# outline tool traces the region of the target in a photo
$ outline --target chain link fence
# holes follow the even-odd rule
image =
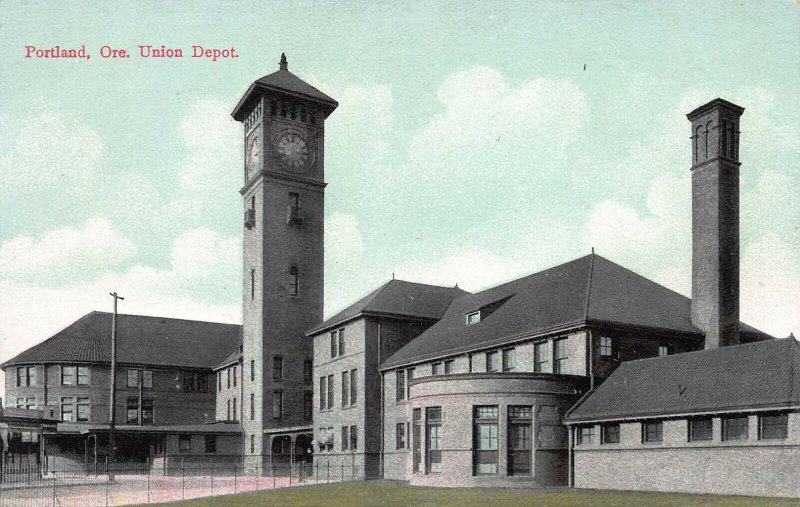
[[[178,457],[167,467],[144,463],[120,463],[108,465],[104,463],[93,466],[60,470],[51,466],[49,470],[35,465],[6,466],[0,479],[0,506],[108,506],[156,503],[195,498],[315,484],[361,480],[364,476],[364,468],[351,462],[305,463],[270,463],[269,457],[248,456],[243,465],[240,455],[236,463],[207,463],[183,461]]]

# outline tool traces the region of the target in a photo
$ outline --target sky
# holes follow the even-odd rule
[[[506,1],[414,2],[19,2],[2,0],[0,10],[0,361],[5,361],[93,310],[112,311],[111,290],[125,297],[119,312],[236,323],[241,322],[242,273],[241,246],[242,127],[229,115],[251,82],[277,70],[281,52],[287,53],[289,70],[340,102],[326,124],[325,313],[327,317],[392,278],[479,290],[595,252],[681,293],[691,295],[690,127],[685,114],[719,96],[746,108],[741,121],[741,319],[776,336],[800,335],[800,88],[800,3],[790,0],[715,2]],[[86,48],[90,60],[26,58],[26,46],[46,47]],[[141,58],[139,45],[184,49],[184,59]],[[216,60],[190,57],[193,45],[235,50],[238,57]],[[129,51],[131,58],[101,58],[102,46]]]

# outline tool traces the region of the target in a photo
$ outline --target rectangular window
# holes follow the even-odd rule
[[[442,411],[441,407],[428,407],[426,410],[426,473],[437,473],[441,472],[442,457],[441,444]]]
[[[327,409],[327,378],[323,375],[319,380],[320,405],[319,406],[320,411]]]
[[[350,450],[355,451],[358,447],[357,442],[358,444],[358,440],[357,436],[358,434],[357,430],[357,426],[353,425],[354,426],[350,426]]]
[[[447,374],[452,374],[454,370],[454,365],[455,361],[451,359],[452,360],[446,360],[444,363],[444,373]]]
[[[601,444],[616,444],[620,442],[620,425],[617,423],[602,424]]]
[[[277,390],[273,392],[272,400],[273,410],[273,419],[282,419],[283,415],[283,392]]]
[[[36,397],[28,397],[26,398],[25,399],[25,404],[24,408],[28,409],[29,410],[35,409],[37,408]]]
[[[344,451],[348,450],[349,438],[349,426],[342,426],[341,429],[341,450]]]
[[[205,453],[217,453],[217,439],[216,435],[206,435],[204,438],[204,447]]]
[[[468,373],[472,373],[476,371],[475,358],[476,354],[469,354],[468,357]]]
[[[255,269],[251,268],[250,273],[250,297],[251,301],[254,300],[255,292]]]
[[[587,426],[582,426],[578,428],[577,437],[577,441],[578,445],[583,445],[592,444],[594,440],[594,425],[589,425]]]
[[[61,397],[61,420],[65,422],[75,422],[74,399],[70,397]]]
[[[179,435],[179,453],[186,454],[191,453],[191,435]]]
[[[408,368],[406,371],[406,391],[405,393],[406,399],[410,399],[410,386],[411,382],[414,378],[415,368]]]
[[[152,370],[142,370],[142,384],[143,388],[152,389],[154,380],[154,374]],[[80,385],[81,373],[79,367],[79,383]],[[87,381],[88,379],[88,371],[87,373]]]
[[[16,387],[22,387],[26,385],[25,371],[23,367],[19,367],[17,368],[16,369]]]
[[[233,387],[236,387],[237,385],[238,372],[237,371],[237,366],[233,366],[233,371],[232,375],[233,379]]]
[[[515,351],[514,347],[509,349],[504,349],[502,352],[502,367],[504,372],[510,372],[515,370]]]
[[[327,382],[328,398],[327,402],[328,402],[327,408],[332,409],[334,405],[334,376],[329,374]]]
[[[662,356],[661,357],[669,355],[669,347],[665,345],[660,345],[658,349],[658,356]]]
[[[232,409],[233,421],[238,421],[237,399],[238,398],[233,398],[232,401]]]
[[[759,439],[786,439],[788,435],[788,414],[765,414],[759,416],[758,420],[759,424]]]
[[[498,406],[475,406],[473,410],[473,436],[474,440],[473,473],[476,475],[498,474],[498,423],[499,413]]]
[[[561,338],[559,339],[553,340],[554,356],[554,369],[553,373],[557,374],[566,372],[567,360],[568,360],[567,349],[567,338]]]
[[[218,373],[217,371],[217,376],[218,392],[221,392],[222,390],[222,373],[220,370]]]
[[[396,428],[395,432],[396,440],[396,450],[402,449],[406,449],[406,440],[405,429],[406,423],[402,422],[396,424]]]
[[[405,400],[405,395],[406,391],[405,386],[405,372],[402,370],[396,370],[396,401]]]
[[[87,397],[77,397],[77,421],[82,422],[88,422],[90,418],[90,399]]]
[[[338,355],[342,357],[345,353],[345,337],[344,328],[338,330]]]
[[[229,368],[225,371],[227,371],[227,388],[231,388],[231,369]]]
[[[534,371],[538,373],[548,372],[548,364],[547,341],[544,342],[539,342],[534,345]]]
[[[250,455],[255,454],[255,447],[254,434],[251,434],[250,437]]]
[[[443,365],[440,361],[436,363],[432,363],[431,368],[431,374],[434,376],[442,374],[442,369]]]
[[[646,422],[642,424],[642,441],[645,443],[658,443],[662,442],[663,438],[663,423],[659,421],[657,422]]]
[[[273,380],[283,380],[283,358],[280,356],[273,356]]]
[[[477,323],[480,322],[481,318],[480,311],[477,311],[466,314],[466,325],[472,325]]]
[[[603,356],[608,357],[612,356],[612,340],[610,337],[602,336],[600,338],[600,355]]]
[[[532,457],[531,453],[532,445],[532,406],[508,406],[508,475],[513,476],[530,476],[532,471]]]
[[[350,370],[350,404],[355,405],[357,401],[357,390],[358,386],[357,375],[357,370]]]
[[[349,405],[349,370],[341,373],[341,398],[342,407],[345,407]]]
[[[745,416],[722,417],[722,440],[728,441],[731,440],[748,440],[748,422],[749,418]]]
[[[412,414],[413,427],[412,430],[412,469],[413,473],[419,473],[420,469],[421,457],[421,408],[414,408]]]
[[[154,424],[154,399],[142,399],[142,425],[150,425]]]
[[[494,372],[499,371],[498,358],[498,353],[495,351],[491,352],[486,352],[486,372]]]
[[[713,439],[712,426],[713,428],[712,418],[708,417],[709,418],[699,418],[689,419],[688,424],[689,436],[689,441],[709,441]]]
[[[254,414],[255,401],[255,397],[254,393],[250,393],[250,420],[254,420],[255,412]]]
[[[139,424],[139,401],[138,397],[128,397],[126,404],[126,420],[127,424]]]
[[[305,422],[311,421],[313,417],[313,391],[309,390],[304,391],[303,408],[303,417]]]
[[[313,360],[304,360],[304,370],[303,375],[304,381],[308,383],[312,382],[313,378]]]
[[[139,370],[131,369],[127,369],[127,388],[134,388],[138,387]]]
[[[336,331],[334,331],[330,333],[330,357],[333,358],[337,357],[338,340]]]
[[[227,401],[226,399],[227,411],[227,415],[226,420],[228,421],[232,420],[231,415],[231,401],[229,398]]]
[[[25,371],[27,386],[37,386],[37,370],[35,366],[25,366]],[[88,376],[88,367],[84,367],[87,371],[87,378]]]
[[[251,382],[255,381],[255,362],[256,361],[252,360],[250,362],[250,378]],[[308,379],[309,381],[311,380],[309,379]]]
[[[62,366],[61,371],[61,385],[75,385],[76,383],[77,370],[76,366]]]

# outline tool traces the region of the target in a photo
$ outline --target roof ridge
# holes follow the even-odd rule
[[[241,324],[226,322],[213,321],[193,319],[181,318],[165,316],[118,313],[117,314],[118,317],[134,317],[150,319],[157,319],[188,322],[192,322],[208,324],[213,324],[237,326],[241,327]],[[109,312],[94,310],[87,315],[95,314],[112,315],[113,312]]]

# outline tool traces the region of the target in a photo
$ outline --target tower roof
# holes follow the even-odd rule
[[[285,54],[282,54],[279,70],[263,77],[252,83],[231,114],[236,121],[242,121],[250,111],[255,101],[266,92],[276,92],[324,104],[326,117],[338,106],[338,102],[289,71]]]

